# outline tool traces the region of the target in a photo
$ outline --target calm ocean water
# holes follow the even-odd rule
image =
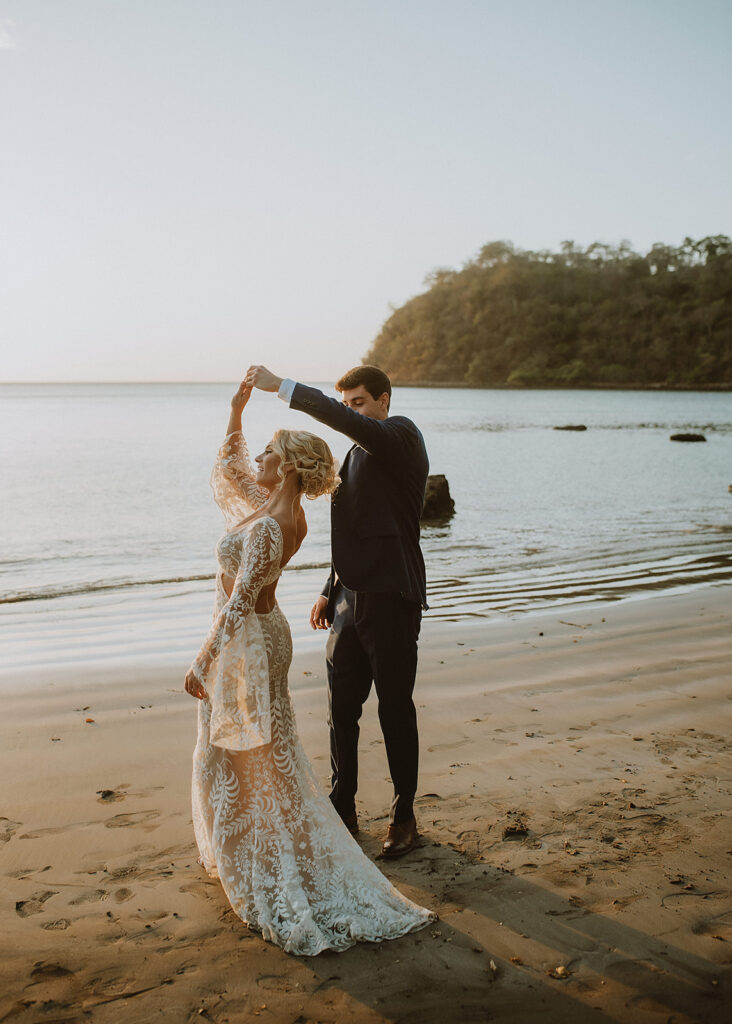
[[[391,410],[411,416],[424,432],[433,472],[446,474],[458,511],[448,526],[426,528],[423,534],[432,616],[450,617],[511,612],[732,578],[732,395],[716,393],[396,389]],[[233,384],[0,385],[0,444],[3,484],[0,554],[0,636],[6,666],[25,666],[123,655],[186,658],[206,630],[212,598],[213,550],[223,522],[207,487],[210,467],[227,422]],[[324,498],[307,505],[310,535],[280,583],[281,601],[292,622],[296,643],[319,642],[306,627],[306,612],[325,578],[328,559],[328,503]],[[256,453],[279,426],[308,428],[325,436],[340,459],[351,444],[270,395],[255,394],[248,408],[245,431]],[[676,431],[703,431],[707,444],[681,445],[667,440]],[[586,432],[556,432],[552,426],[584,422]]]

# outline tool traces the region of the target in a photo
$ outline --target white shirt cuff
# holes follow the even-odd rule
[[[292,398],[296,382],[291,379],[287,378],[282,381],[278,391],[278,397],[289,404]]]

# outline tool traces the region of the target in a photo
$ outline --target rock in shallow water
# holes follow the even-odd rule
[[[454,514],[455,506],[454,500],[450,496],[449,487],[446,477],[442,474],[428,475],[426,487],[424,507],[421,518],[423,522],[448,518]]]

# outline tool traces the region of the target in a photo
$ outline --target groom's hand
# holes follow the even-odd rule
[[[283,378],[278,377],[269,371],[266,367],[259,365],[252,365],[247,371],[244,383],[248,386],[269,392],[278,392],[282,382]]]
[[[320,596],[312,608],[310,618],[310,624],[313,629],[328,629],[331,625],[330,621],[325,618],[325,612],[327,605],[327,598]]]

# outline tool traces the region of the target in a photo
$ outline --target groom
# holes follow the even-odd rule
[[[418,837],[413,805],[417,785],[418,743],[416,712],[412,696],[417,668],[417,643],[426,595],[424,562],[419,544],[420,519],[429,464],[422,434],[409,418],[389,415],[391,384],[386,374],[374,366],[359,366],[347,372],[335,385],[343,400],[331,399],[315,388],[277,377],[262,366],[251,366],[247,373],[247,383],[265,391],[275,392],[294,409],[306,413],[355,441],[340,469],[341,482],[331,504],[332,566],[327,584],[311,612],[311,625],[318,630],[332,627],[327,646],[327,662],[332,783],[331,800],[351,833],[359,832],[354,798],[357,790],[359,719],[373,682],[377,691],[379,715],[394,791],[389,828],[381,851],[385,857],[399,857],[413,849]]]

